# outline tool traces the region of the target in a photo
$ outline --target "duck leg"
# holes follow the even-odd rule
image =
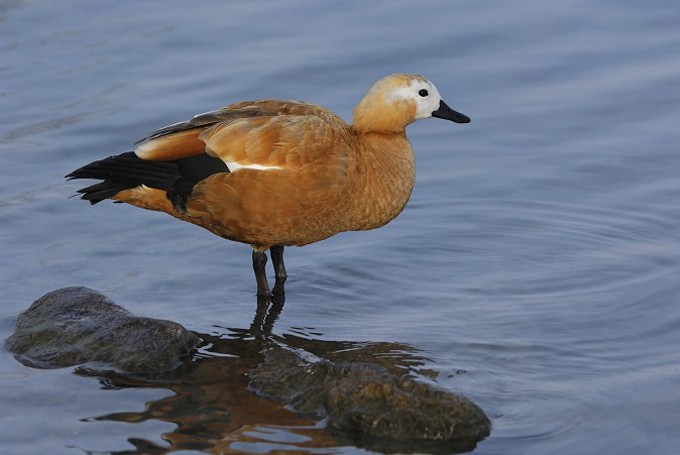
[[[260,252],[253,250],[252,256],[253,268],[257,284],[257,296],[271,296],[268,285],[266,275],[266,269],[267,257],[265,252]]]
[[[280,245],[276,245],[271,247],[270,246],[270,251],[271,257],[273,264],[277,281],[280,280],[285,280],[287,277],[284,261],[283,260],[284,246]]]
[[[275,306],[279,306],[279,314],[285,299],[285,295],[284,284],[287,278],[287,275],[283,258],[284,246],[280,245],[276,245],[269,248],[275,272],[276,281],[272,293],[272,301]]]

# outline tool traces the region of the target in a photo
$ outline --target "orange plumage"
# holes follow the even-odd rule
[[[241,102],[156,131],[138,143],[134,151],[91,163],[69,174],[67,179],[89,178],[103,181],[79,191],[83,198],[94,203],[109,198],[147,209],[161,211],[205,228],[222,237],[251,245],[259,295],[267,295],[269,291],[264,271],[265,251],[271,248],[278,279],[286,280],[282,257],[284,246],[310,244],[344,231],[374,229],[387,223],[401,212],[409,199],[415,180],[415,163],[412,149],[405,132],[406,126],[419,118],[434,116],[462,123],[470,119],[450,109],[441,99],[433,84],[421,76],[398,74],[381,79],[373,86],[355,109],[353,124],[348,124],[327,109],[312,104],[292,101],[266,100]]]

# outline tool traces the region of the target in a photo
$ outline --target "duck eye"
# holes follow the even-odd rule
[[[421,97],[425,97],[428,96],[428,91],[425,89],[421,89],[418,93]]]

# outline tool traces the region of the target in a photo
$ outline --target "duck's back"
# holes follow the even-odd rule
[[[208,129],[217,126],[222,126],[249,119],[270,119],[282,116],[307,117],[317,117],[326,121],[329,125],[346,126],[345,122],[331,111],[315,104],[297,101],[268,99],[237,102],[226,107],[197,115],[186,121],[173,124],[159,129],[151,133],[137,142],[135,152],[140,158],[155,161],[176,159],[199,154],[205,152],[205,144],[200,138],[201,134]]]

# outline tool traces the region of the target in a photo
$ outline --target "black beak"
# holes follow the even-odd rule
[[[441,99],[439,107],[437,110],[433,111],[431,115],[434,117],[453,121],[457,123],[470,123],[470,118],[463,114],[456,111],[452,109]]]

